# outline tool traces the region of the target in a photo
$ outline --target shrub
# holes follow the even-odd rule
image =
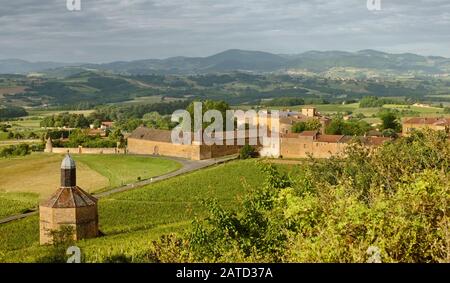
[[[245,145],[241,148],[239,156],[240,159],[247,159],[252,158],[257,156],[257,152],[255,148],[253,146],[249,145]]]
[[[30,154],[31,152],[30,146],[27,144],[23,143],[18,145],[13,145],[5,147],[0,148],[0,157],[7,157],[20,156],[24,156]]]

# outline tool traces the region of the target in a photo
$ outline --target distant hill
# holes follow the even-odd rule
[[[436,56],[423,56],[409,53],[393,54],[372,50],[363,50],[356,52],[330,51],[310,51],[299,54],[289,55],[256,51],[234,50],[229,50],[207,57],[173,57],[165,59],[150,59],[130,61],[120,61],[103,64],[70,64],[51,62],[39,62],[33,63],[21,60],[0,60],[0,73],[16,73],[25,74],[31,72],[43,72],[51,76],[66,76],[89,69],[121,74],[134,75],[165,74],[175,74],[179,75],[194,74],[221,73],[240,71],[260,73],[267,72],[308,72],[326,76],[357,75],[377,76],[382,75],[430,75],[450,73],[450,59]]]
[[[5,60],[0,60],[0,74],[25,74],[31,72],[36,72],[50,69],[57,68],[72,65],[68,63],[46,62],[29,62],[24,60],[16,59],[7,59]]]

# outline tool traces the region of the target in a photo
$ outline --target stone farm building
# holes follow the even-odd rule
[[[173,144],[171,137],[171,131],[167,130],[152,129],[145,127],[138,127],[128,138],[128,145],[127,147],[128,153],[135,154],[163,155],[196,160],[201,160],[215,158],[239,153],[242,146],[237,144],[236,138],[231,141],[224,139],[223,145],[211,145],[199,144],[194,141],[189,145]],[[246,138],[246,143],[248,142],[248,138]]]
[[[49,244],[53,243],[53,237],[52,233],[60,230],[64,227],[72,227],[71,233],[74,240],[97,237],[99,233],[98,226],[98,216],[97,199],[77,186],[76,181],[76,165],[74,160],[67,154],[61,164],[61,184],[59,189],[47,200],[41,203],[39,207],[40,225],[40,244]]]
[[[448,133],[450,132],[450,118],[423,117],[416,117],[412,118],[404,119],[402,130],[403,135],[409,135],[412,131],[417,130],[425,129],[427,128],[433,130],[442,130]]]

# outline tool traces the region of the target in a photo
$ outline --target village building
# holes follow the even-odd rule
[[[368,146],[376,146],[391,139],[379,136],[353,137],[341,135],[328,135],[324,134],[325,127],[329,125],[331,119],[321,115],[312,107],[305,107],[299,112],[292,111],[288,110],[279,112],[279,118],[273,117],[270,112],[266,112],[267,118],[255,117],[252,123],[258,129],[262,126],[266,126],[269,139],[270,142],[262,146],[262,142],[259,138],[257,148],[262,157],[279,158],[279,157],[290,158],[306,158],[310,156],[321,158],[327,158],[344,152],[345,149],[353,139],[358,139],[364,144]],[[207,145],[198,143],[192,140],[192,144],[172,144],[171,131],[152,129],[144,127],[138,127],[128,138],[128,153],[135,154],[164,155],[196,160],[215,158],[238,153],[243,146],[237,144],[236,135],[232,141],[224,140],[223,145]],[[321,129],[316,131],[305,131],[301,133],[292,133],[292,127],[295,123],[308,121],[308,119],[317,119],[322,125]],[[246,135],[246,144],[248,140],[248,132]]]
[[[331,123],[331,119],[325,116],[320,115],[316,110],[316,108],[312,107],[305,107],[301,109],[301,112],[289,111],[291,110],[285,111],[281,111],[279,119],[279,130],[281,134],[287,134],[292,133],[292,126],[297,123],[302,122],[306,122],[311,119],[315,119],[319,121],[321,125],[320,131],[323,133],[325,132],[325,128]],[[275,120],[271,123],[276,122]]]
[[[319,121],[321,125],[320,131],[323,133],[325,132],[325,128],[331,123],[331,119],[325,116],[323,116],[313,107],[303,107],[299,113],[299,111],[292,111],[288,109],[278,112],[278,117],[274,117],[270,112],[266,112],[267,119],[261,119],[260,117],[256,117],[253,122],[255,126],[266,125],[270,132],[273,130],[275,126],[279,126],[278,127],[280,134],[285,134],[292,133],[292,128],[294,124],[301,122],[306,122],[311,119],[315,119]]]
[[[415,130],[429,129],[434,130],[441,130],[450,133],[450,118],[423,117],[415,117],[413,118],[408,118],[403,121],[402,134],[406,136],[410,134]]]
[[[59,231],[64,227],[71,227],[74,241],[87,238],[92,238],[98,236],[98,216],[97,199],[86,192],[76,185],[76,165],[74,160],[67,153],[61,164],[61,184],[59,189],[47,200],[41,203],[39,207],[40,223],[40,244],[51,244],[54,240],[52,231]]]
[[[191,144],[176,144],[172,143],[171,131],[167,130],[153,129],[145,127],[138,127],[128,138],[127,152],[131,154],[163,155],[184,158],[194,160],[201,160],[214,158],[237,154],[243,146],[238,144],[236,132],[232,135],[235,136],[230,140],[228,140],[226,132],[223,133],[224,138],[222,144],[207,145],[203,143],[196,142],[193,138],[194,134],[191,134]],[[248,143],[249,136],[248,131],[246,134],[245,143]]]

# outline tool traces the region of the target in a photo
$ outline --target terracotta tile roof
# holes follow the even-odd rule
[[[286,134],[281,134],[281,137],[286,138],[296,138],[300,137],[300,133],[288,133]]]
[[[342,138],[343,140],[344,135],[318,135],[316,140],[319,142],[336,143],[341,142]]]
[[[138,127],[135,131],[134,130],[128,138],[146,140],[164,142],[170,142],[172,141],[171,136],[171,131],[167,130],[151,129],[152,128],[142,127]]]
[[[450,127],[450,118],[445,118],[427,117],[416,117],[405,120],[403,123],[411,124],[415,124],[434,125],[432,124],[441,125],[449,125]]]
[[[316,131],[304,131],[301,133],[297,135],[301,136],[315,136],[319,133]]]
[[[144,127],[139,127],[129,135],[128,138],[163,142],[172,143],[171,132],[170,130],[163,130],[155,129]],[[258,137],[258,132],[255,134],[253,134],[253,131],[245,130],[244,133],[245,137]],[[222,132],[223,138],[225,141],[230,133],[230,132]],[[233,139],[238,137],[238,130],[232,132],[234,136],[233,135]],[[213,131],[211,138],[213,138],[217,135]],[[194,136],[192,132],[191,139],[194,140]],[[202,135],[205,136],[205,134]]]
[[[91,206],[97,204],[97,199],[86,192],[77,186],[73,187],[66,187],[60,188],[47,200],[40,205],[53,208],[70,208]]]

